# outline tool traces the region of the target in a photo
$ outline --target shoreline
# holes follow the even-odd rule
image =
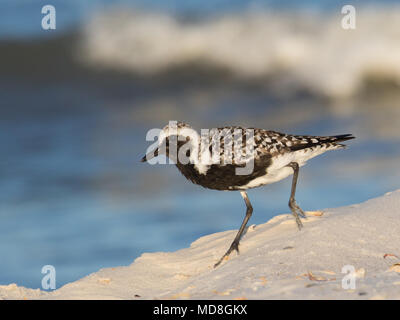
[[[173,252],[144,253],[129,266],[102,269],[83,278],[51,292],[21,287],[14,284],[0,286],[0,299],[206,299],[400,299],[400,196],[400,189],[360,204],[310,213],[304,223],[303,231],[298,231],[294,220],[289,213],[276,216],[264,224],[249,226],[241,241],[240,248],[240,256],[234,253],[218,267],[214,269],[213,265],[225,251],[235,235],[236,229],[208,235],[200,238],[192,243],[190,247]],[[344,277],[355,279],[355,288],[344,289],[342,285]]]

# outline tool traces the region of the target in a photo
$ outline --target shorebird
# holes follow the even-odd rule
[[[199,133],[183,122],[171,122],[161,130],[155,148],[144,156],[141,161],[146,162],[159,155],[163,154],[172,160],[182,174],[193,183],[209,189],[232,191],[239,191],[244,200],[246,207],[245,217],[234,239],[226,253],[213,266],[217,266],[235,250],[239,255],[239,243],[248,221],[252,215],[253,209],[248,196],[246,190],[277,182],[293,174],[289,204],[290,209],[300,231],[303,226],[300,218],[306,218],[304,211],[300,208],[295,199],[296,187],[300,168],[310,159],[327,151],[345,148],[340,142],[356,138],[352,135],[347,134],[328,136],[291,135],[268,130],[233,126],[212,129],[213,134],[209,137],[208,142],[213,141],[205,147],[201,144],[205,141]],[[239,152],[243,157],[233,157],[232,147],[239,138],[239,142],[235,145],[243,146]],[[238,174],[238,169],[242,169],[251,162],[252,170],[244,174]],[[220,144],[214,149],[215,143]],[[249,132],[252,139],[248,139]]]

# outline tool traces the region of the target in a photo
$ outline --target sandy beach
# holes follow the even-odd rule
[[[217,1],[100,0],[84,1],[51,1],[57,15],[50,15],[42,2],[2,0],[0,4],[0,119],[2,155],[0,159],[0,286],[16,285],[2,288],[2,297],[56,297],[73,283],[79,287],[92,278],[84,278],[102,269],[123,266],[129,271],[143,266],[161,277],[160,284],[139,285],[149,275],[140,273],[139,281],[128,275],[133,295],[111,293],[104,296],[135,299],[169,297],[183,290],[185,297],[240,297],[245,283],[267,283],[245,297],[280,296],[271,289],[285,279],[296,278],[295,285],[311,284],[306,296],[316,288],[340,284],[343,264],[352,265],[368,278],[370,270],[350,257],[379,246],[384,229],[370,230],[365,245],[356,241],[357,224],[335,229],[337,210],[325,210],[363,202],[399,188],[400,138],[400,48],[399,44],[400,4],[392,0],[371,0],[354,3],[354,20],[343,4],[329,0],[313,1],[269,0]],[[326,153],[312,160],[300,171],[296,198],[304,210],[323,210],[323,216],[310,216],[302,233],[298,233],[290,216],[276,216],[289,213],[290,179],[251,190],[249,196],[254,212],[249,223],[257,225],[243,237],[240,256],[234,255],[217,270],[210,268],[227,249],[243,219],[245,207],[237,192],[213,192],[186,181],[173,165],[151,165],[139,162],[154,141],[146,139],[149,133],[162,128],[171,121],[183,121],[197,130],[233,126],[264,129],[294,135],[325,136],[351,134],[356,137],[345,150]],[[56,292],[52,293],[22,289],[42,289],[43,269],[47,265],[56,269]],[[96,295],[115,286],[119,277],[117,273],[100,280]],[[218,287],[200,293],[201,286],[195,283],[198,277],[205,277]],[[380,211],[371,213],[372,224],[366,224],[369,228],[379,223],[391,225]],[[168,272],[162,269],[169,259],[183,260]],[[390,266],[398,261],[391,255],[382,260],[377,250],[377,260]],[[327,257],[333,264],[319,267],[313,263]],[[341,243],[338,249],[326,247],[326,239]],[[354,239],[343,243],[349,236],[336,233],[342,230],[349,230]],[[56,28],[44,28],[53,16]],[[196,265],[186,263],[201,253]],[[240,271],[241,279],[225,280]],[[222,276],[226,288],[216,280],[217,275]],[[359,298],[369,298],[373,293],[366,291]],[[172,286],[160,286],[168,278]],[[349,208],[345,215],[350,217],[354,210]],[[343,256],[350,248],[356,253]],[[364,212],[359,221],[367,219]]]
[[[263,224],[250,226],[242,239],[240,247],[240,255],[234,254],[215,270],[212,266],[225,251],[235,234],[236,230],[221,232],[203,237],[192,243],[190,247],[174,252],[145,253],[128,266],[103,269],[75,282],[70,283],[52,292],[29,289],[12,284],[0,286],[0,299],[400,299],[400,219],[400,189],[360,204],[339,208],[310,212],[306,220],[302,231],[298,231],[293,218],[288,214],[279,215]],[[354,288],[350,287],[350,279],[354,279]]]

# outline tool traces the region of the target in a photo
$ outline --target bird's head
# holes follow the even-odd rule
[[[183,122],[170,121],[160,132],[158,136],[158,141],[155,143],[156,147],[152,150],[147,152],[147,153],[141,160],[142,162],[146,162],[155,157],[159,155],[164,154],[175,162],[181,155],[178,156],[182,146],[191,144],[189,143],[200,138],[197,132],[187,124]],[[190,148],[185,149],[184,156],[190,157]]]

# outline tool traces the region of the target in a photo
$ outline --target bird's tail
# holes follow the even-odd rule
[[[300,136],[296,137],[300,140],[300,143],[296,144],[291,147],[291,150],[294,151],[310,148],[318,146],[323,146],[335,148],[345,148],[346,145],[339,143],[356,138],[351,134],[341,134],[343,135],[327,136]]]
[[[356,137],[351,134],[343,134],[341,135],[325,137],[327,138],[331,141],[328,142],[333,142],[335,143],[350,140],[355,138]]]
[[[354,138],[356,137],[351,134],[341,134],[343,135],[332,136],[328,137],[330,141],[328,142],[331,143],[334,145],[341,146],[339,147],[346,148],[347,146],[338,142],[348,141],[346,140],[356,139]]]

